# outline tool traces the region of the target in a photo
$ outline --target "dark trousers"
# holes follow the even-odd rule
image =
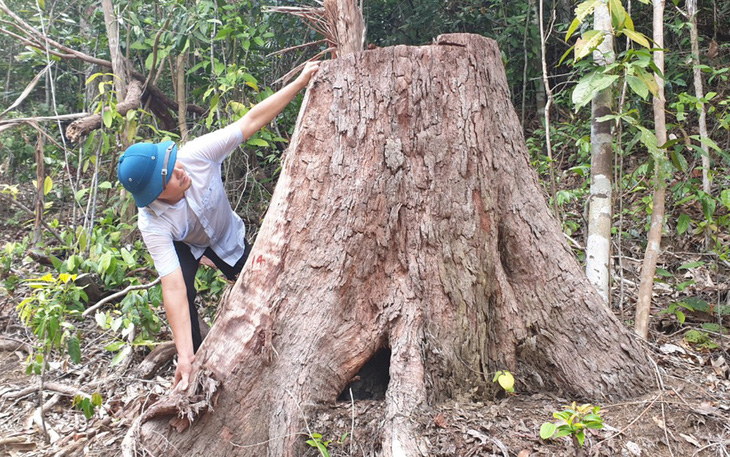
[[[202,339],[199,324],[197,310],[195,304],[195,300],[197,293],[195,286],[195,277],[199,266],[200,258],[195,258],[191,252],[190,248],[186,243],[174,241],[174,245],[179,261],[187,291],[187,296],[189,307],[191,325],[191,329],[194,351],[196,352],[202,343]],[[229,280],[235,279],[242,269],[250,252],[251,247],[246,240],[244,254],[233,267],[224,262],[209,246],[204,253]]]

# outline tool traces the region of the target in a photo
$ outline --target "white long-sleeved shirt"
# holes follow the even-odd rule
[[[193,256],[200,258],[207,247],[211,247],[220,258],[233,267],[244,253],[245,226],[239,216],[233,211],[226,195],[221,176],[221,163],[244,139],[238,125],[233,125],[196,138],[178,150],[176,162],[182,163],[191,179],[191,184],[180,201],[173,205],[156,200],[146,207],[138,208],[138,226],[160,277],[166,276],[176,270],[180,264],[172,241],[182,241],[190,246]]]

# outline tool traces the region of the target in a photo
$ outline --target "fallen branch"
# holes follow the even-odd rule
[[[20,390],[7,392],[0,394],[0,398],[5,399],[14,399],[21,398],[25,396],[29,395],[35,392],[39,389],[39,385],[31,385],[33,386],[28,386]]]
[[[75,121],[68,126],[66,130],[66,135],[71,142],[77,142],[82,136],[87,134],[91,131],[100,128],[102,124],[102,113],[97,113],[92,115]],[[129,86],[124,101],[117,105],[117,112],[123,116],[131,109],[136,109],[141,105],[142,89],[142,84],[137,81],[132,81]]]
[[[27,343],[15,340],[4,339],[0,339],[0,351],[14,352],[20,350],[27,353],[31,353],[31,346]]]
[[[91,399],[91,395],[75,387],[60,383],[56,382],[44,382],[44,390],[54,392],[67,396],[74,397],[78,396],[84,398]]]
[[[170,341],[159,344],[139,365],[135,370],[137,375],[143,379],[152,379],[157,371],[174,357],[176,353],[174,342]]]
[[[83,391],[74,387],[64,384],[56,382],[45,382],[43,386],[44,390],[72,397],[79,396],[90,399],[92,396]],[[7,392],[0,396],[0,398],[7,399],[14,399],[23,397],[39,390],[40,388],[40,384],[35,384],[14,392]]]

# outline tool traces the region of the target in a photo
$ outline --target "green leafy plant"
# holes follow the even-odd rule
[[[674,314],[680,324],[685,324],[688,313],[709,315],[711,316],[716,315],[721,317],[730,315],[730,306],[726,305],[715,306],[698,297],[687,297],[670,304],[667,308],[658,312],[658,315],[669,314]],[[703,332],[696,330],[692,330],[684,337],[688,342],[703,345],[709,341],[708,336]],[[701,324],[703,328],[709,331],[720,333],[725,331],[724,327],[714,323]],[[718,346],[704,346],[702,347],[713,348]]]
[[[62,273],[55,277],[49,274],[39,278],[26,281],[32,290],[31,295],[24,299],[17,307],[22,322],[31,329],[36,336],[40,347],[40,353],[29,355],[28,373],[41,374],[44,360],[52,350],[65,347],[69,356],[74,363],[79,363],[81,359],[80,342],[72,319],[80,317],[84,304],[88,299],[82,287],[75,284],[76,275]]]
[[[311,433],[309,436],[310,439],[306,440],[306,444],[317,449],[322,457],[330,457],[329,450],[329,446],[334,441],[330,440],[323,440],[322,434],[316,433]],[[344,443],[350,433],[345,432],[336,444],[340,445]]]
[[[96,408],[101,406],[103,402],[103,397],[99,393],[95,393],[90,397],[79,395],[74,396],[72,403],[72,406],[82,411],[87,420],[91,419],[95,412]]]
[[[694,345],[701,349],[710,349],[708,350],[717,349],[719,346],[710,337],[707,333],[700,330],[693,329],[687,332],[684,336],[685,341]]]
[[[330,456],[328,448],[332,440],[323,440],[322,435],[318,433],[311,433],[310,438],[304,442],[312,447],[316,448],[323,457],[328,457]]]
[[[566,406],[564,411],[552,413],[559,422],[547,422],[543,423],[540,429],[540,437],[545,440],[566,436],[570,436],[577,450],[583,447],[585,436],[586,429],[601,429],[605,426],[599,412],[599,407],[588,404],[577,405],[574,401],[571,406]]]

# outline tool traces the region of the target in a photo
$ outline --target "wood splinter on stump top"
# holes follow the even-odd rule
[[[310,85],[275,193],[249,259],[229,300],[196,357],[196,368],[210,370],[222,384],[215,412],[203,414],[183,435],[170,431],[165,418],[145,423],[139,437],[146,448],[160,452],[173,446],[192,455],[241,456],[248,455],[297,456],[304,416],[333,403],[361,367],[384,347],[391,351],[380,442],[362,443],[381,455],[422,456],[425,444],[410,416],[437,402],[493,390],[492,375],[503,368],[515,373],[518,391],[550,390],[572,398],[605,399],[641,394],[652,378],[646,355],[639,343],[605,307],[565,243],[560,227],[550,214],[530,162],[519,122],[509,99],[508,87],[496,42],[475,35],[439,36],[436,45],[420,47],[399,46],[352,54],[324,64]]]
[[[325,17],[330,27],[335,39],[335,45],[337,49],[337,56],[341,57],[349,54],[363,51],[363,45],[365,37],[365,27],[361,9],[358,6],[356,0],[324,0]]]

